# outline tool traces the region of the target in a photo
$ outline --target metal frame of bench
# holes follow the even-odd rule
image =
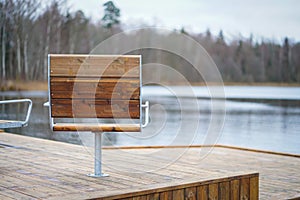
[[[140,132],[142,128],[146,127],[149,121],[149,102],[142,103],[141,86],[142,88],[142,80],[141,55],[94,55],[72,54],[48,54],[48,85],[49,101],[43,105],[49,106],[49,112],[50,126],[53,131],[89,131],[95,133],[95,153],[94,174],[88,175],[94,177],[108,176],[102,172],[102,154],[101,150],[102,146],[102,132]],[[125,124],[121,123],[60,123],[55,120],[62,118],[84,118],[103,119],[107,118],[112,119],[122,118],[127,119],[139,119],[139,123]],[[145,109],[144,124],[142,121],[142,109]]]
[[[24,127],[28,125],[29,120],[32,108],[32,101],[29,99],[17,99],[15,100],[2,100],[1,99],[0,104],[10,104],[21,103],[28,102],[28,104],[27,113],[24,121],[16,120],[0,120],[0,129],[9,128],[15,128]]]

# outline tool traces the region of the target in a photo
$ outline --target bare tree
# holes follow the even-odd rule
[[[42,1],[45,5],[46,1],[38,0],[1,0],[0,3],[0,65],[0,72],[1,82],[8,79],[37,80],[47,80],[47,55],[50,53],[89,53],[91,49],[117,31],[121,31],[120,20],[120,10],[110,1],[104,4],[105,13],[102,19],[97,24],[87,18],[84,12],[80,11],[71,12],[66,5],[66,0],[52,0],[42,9],[38,10]],[[162,40],[159,42],[170,42],[177,45],[177,38],[179,34],[185,34],[201,43],[215,61],[225,81],[252,82],[262,81],[277,82],[300,82],[300,45],[286,37],[282,44],[270,40],[256,41],[252,34],[248,38],[238,37],[234,38],[229,41],[225,38],[222,29],[216,37],[208,30],[204,33],[190,33],[182,28],[181,33],[177,29],[167,35],[155,31],[149,35],[141,33],[132,33],[132,37],[138,42],[151,42],[151,35],[156,34]],[[132,52],[143,54],[143,61],[162,63],[180,71],[188,80],[196,82],[202,81],[198,74],[191,70],[188,63],[183,59],[161,50],[143,50]],[[195,50],[190,48],[187,44],[178,44],[178,47],[192,54]],[[145,73],[153,78],[156,74],[161,73],[159,69],[155,72],[145,69]],[[126,41],[120,41],[120,47],[131,45]],[[170,74],[159,77],[170,80]],[[136,34],[144,36],[139,38]]]
[[[2,76],[2,80],[5,80],[6,74],[6,24],[7,16],[6,18],[7,12],[7,3],[5,2],[0,2],[0,8],[1,10],[0,15],[1,33],[1,49],[2,53],[1,56]]]

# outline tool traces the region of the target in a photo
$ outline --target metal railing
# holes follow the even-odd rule
[[[15,100],[2,100],[0,101],[0,105],[3,104],[8,104],[21,103],[28,102],[28,107],[26,117],[24,121],[20,120],[4,120],[2,119],[0,124],[0,128],[11,128],[24,127],[28,125],[29,120],[32,108],[32,101],[29,99],[17,99]]]

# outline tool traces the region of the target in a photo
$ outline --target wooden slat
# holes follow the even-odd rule
[[[166,192],[161,192],[160,195],[160,200],[172,200],[172,191],[164,191]]]
[[[251,177],[250,180],[250,200],[255,200],[259,199],[259,177]]]
[[[171,199],[176,200],[180,200],[184,199],[184,189],[176,189],[178,190],[173,190],[173,198]]]
[[[124,198],[124,200],[130,200],[128,199],[137,200],[147,200],[145,195],[143,196],[138,196],[130,198],[131,197],[127,198]]]
[[[123,100],[87,100],[83,99],[79,100],[61,99],[52,99],[51,103],[52,113],[52,117],[65,118],[133,118],[138,119],[140,116],[140,104],[139,100],[131,100],[127,101]]]
[[[218,183],[213,183],[215,184],[209,184],[208,188],[209,194],[209,199],[212,200],[218,200],[218,190],[219,192],[218,187]]]
[[[196,200],[197,198],[197,192],[196,187],[188,187],[190,188],[186,188],[185,191],[185,198],[183,199],[188,200]]]
[[[102,62],[113,62],[121,64],[132,63],[138,64],[140,60],[140,55],[98,55],[78,54],[50,54],[51,61],[51,65],[57,65],[61,66],[68,65],[79,65],[84,64],[97,65]]]
[[[16,199],[29,200],[33,198],[27,195],[22,193],[23,192],[18,192],[14,190],[9,190],[6,188],[0,186],[0,199],[3,200],[14,199],[14,200]]]
[[[220,193],[219,198],[221,200],[229,200],[230,198],[230,185],[229,181],[227,181],[219,183],[219,195]]]
[[[56,123],[58,124],[54,124],[53,129],[55,131],[82,131],[101,132],[139,132],[141,131],[141,127],[140,124],[90,124],[86,123],[84,124],[68,123]]]
[[[144,199],[149,200],[160,200],[160,196],[159,193],[152,193],[154,194],[150,194],[146,195],[146,198]]]
[[[239,199],[240,195],[240,181],[236,179],[237,180],[233,180],[230,182],[231,194],[231,196],[230,194],[232,200],[239,200],[240,198]]]
[[[249,185],[250,187],[250,179],[248,178],[242,178],[240,181],[240,199],[244,200],[248,200],[249,198],[249,194],[250,190]]]
[[[208,200],[208,185],[200,185],[202,186],[198,186],[197,189],[197,194],[198,198],[196,199],[207,200]]]
[[[60,78],[54,77],[56,78],[51,78],[50,82],[51,94],[51,98],[77,98],[108,99],[126,99],[124,100],[133,99],[140,99],[140,83],[139,79],[106,79],[108,78],[100,79],[86,79],[80,78],[82,79],[68,78]]]
[[[50,55],[50,66],[51,64],[50,76],[87,77],[140,77],[140,56],[105,56],[95,55],[91,56],[87,55]]]

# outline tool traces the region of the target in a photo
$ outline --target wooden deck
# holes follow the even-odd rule
[[[257,171],[259,175],[259,199],[284,199],[300,197],[300,156],[288,156],[218,147],[215,148],[207,154],[202,153],[209,147],[197,148],[135,148],[107,149],[103,150],[104,172],[111,175],[107,178],[93,178],[85,175],[93,172],[93,153],[91,149],[86,147],[58,142],[16,135],[0,132],[0,199],[86,199],[93,198],[114,199],[118,198],[131,199],[198,199],[206,195],[211,199],[249,199],[257,199],[256,189],[258,181]],[[136,198],[133,196],[141,196]]]

